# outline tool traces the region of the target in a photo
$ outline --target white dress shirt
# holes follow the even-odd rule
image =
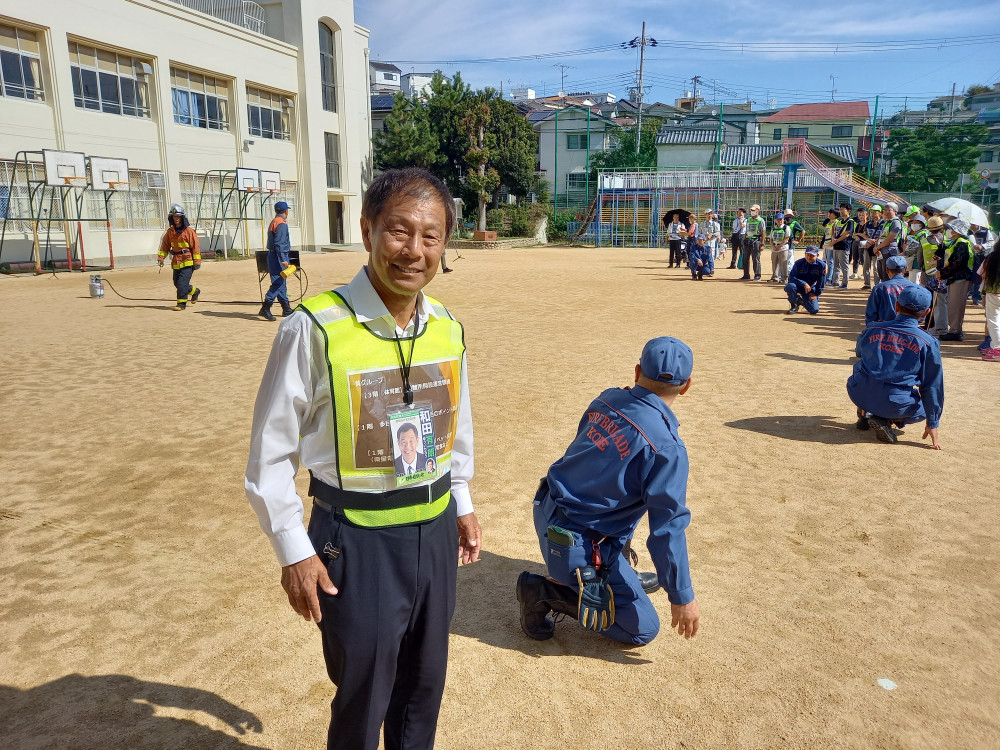
[[[294,480],[299,464],[312,471],[316,478],[331,486],[339,488],[334,418],[324,338],[320,330],[305,313],[297,312],[283,320],[273,344],[255,404],[244,490],[282,566],[293,564],[316,554],[303,524],[303,504],[296,491]],[[456,431],[451,456],[451,490],[459,516],[474,512],[468,484],[474,473],[473,436],[466,358],[463,353]],[[401,329],[380,299],[363,267],[348,285],[337,290],[355,312],[358,320],[383,336],[413,336],[413,320]],[[422,292],[417,295],[421,331],[430,317],[438,317]]]

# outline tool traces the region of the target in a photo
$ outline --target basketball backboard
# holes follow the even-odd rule
[[[87,175],[86,170],[86,155],[81,152],[74,152],[43,149],[42,153],[46,180],[46,184],[53,186],[65,186],[77,183],[81,177],[85,184]]]
[[[280,172],[268,171],[260,170],[260,185],[263,191],[280,191]]]
[[[100,191],[115,190],[128,190],[130,186],[128,163],[127,159],[91,156],[89,160],[92,189]]]
[[[242,168],[236,168],[236,184],[237,190],[242,191],[252,190],[260,188],[260,173],[258,169]]]

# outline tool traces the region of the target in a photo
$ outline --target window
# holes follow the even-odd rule
[[[788,127],[788,138],[804,138],[808,137],[808,127]]]
[[[278,140],[290,141],[290,101],[285,96],[262,89],[247,87],[249,126],[249,133],[259,137]]]
[[[985,151],[981,156],[979,161],[984,163],[988,163],[993,161],[993,151]]]
[[[588,148],[587,133],[571,133],[567,135],[567,149],[572,150],[585,150]]]
[[[10,26],[0,25],[0,96],[40,101],[44,100],[40,68],[40,55],[39,44],[35,33]]]
[[[327,188],[340,188],[341,184],[340,176],[339,143],[339,135],[325,132],[326,180]]]
[[[149,66],[137,59],[110,51],[70,42],[69,47],[75,106],[111,114],[145,118],[150,118],[148,86],[145,79]]]
[[[228,84],[224,81],[208,76],[178,68],[171,67],[171,75],[173,114],[175,123],[216,130],[229,131],[228,104]]]
[[[775,128],[773,132],[773,140],[781,140],[782,138],[782,129],[780,128]]]
[[[113,229],[136,230],[162,229],[166,222],[166,189],[149,187],[150,181],[142,170],[129,170],[130,189],[126,192],[115,193],[107,205],[108,215]],[[90,216],[97,218],[104,218],[105,204],[103,193],[90,193],[88,209]],[[186,207],[193,217],[197,204]],[[163,173],[154,173],[162,177]]]
[[[853,126],[848,125],[846,126],[832,126],[832,138],[849,138],[853,136]]]
[[[584,190],[587,185],[586,173],[579,172],[581,173],[568,173],[566,176],[566,190]]]
[[[334,35],[330,28],[321,23],[319,27],[320,45],[320,66],[322,93],[322,105],[324,110],[331,112],[337,112],[336,93],[336,69],[334,39]]]

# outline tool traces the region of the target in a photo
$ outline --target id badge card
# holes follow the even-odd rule
[[[396,488],[435,480],[438,476],[432,404],[428,401],[389,407],[386,414],[393,448]]]

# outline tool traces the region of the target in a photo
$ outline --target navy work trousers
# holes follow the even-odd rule
[[[810,300],[807,294],[800,293],[793,282],[789,282],[783,287],[790,304],[795,305],[797,304],[803,306],[806,311],[811,314],[817,314],[819,310],[818,298]]]
[[[176,298],[178,303],[186,302],[192,290],[191,282],[194,269],[193,265],[177,269],[173,269],[173,282],[176,288],[177,293]]]
[[[314,505],[307,532],[339,593],[333,597],[319,590],[322,618],[319,624],[329,678],[337,685],[328,735],[327,750],[376,750],[383,724],[386,750],[432,750],[446,675],[450,624],[456,603],[458,536],[454,501],[444,513],[423,524],[383,528],[361,528],[350,523],[338,512],[328,512]],[[340,549],[335,560],[323,550]]]
[[[271,284],[265,296],[265,303],[273,303],[276,299],[281,303],[288,304],[287,288],[286,279],[278,273],[270,272]]]

